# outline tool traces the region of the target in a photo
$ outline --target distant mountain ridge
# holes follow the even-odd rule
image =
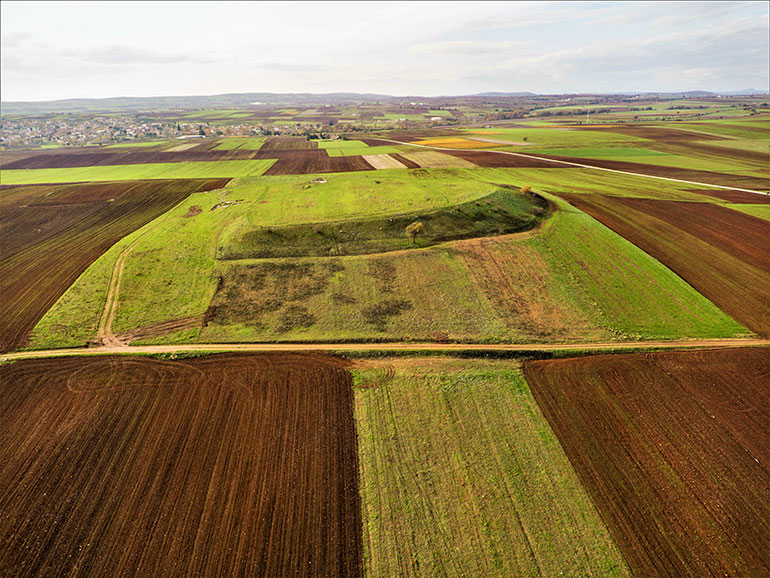
[[[354,104],[366,102],[401,103],[416,100],[430,100],[452,98],[530,98],[544,95],[531,92],[485,92],[468,95],[446,96],[438,97],[398,96],[369,93],[355,93],[343,92],[318,94],[314,93],[232,93],[216,95],[144,97],[118,97],[94,99],[85,98],[32,102],[12,101],[0,103],[0,111],[3,115],[24,114],[78,113],[109,112],[134,112],[175,109],[226,108],[246,107],[258,103],[273,105],[292,105],[321,106],[327,104]],[[681,97],[702,97],[763,95],[769,92],[750,89],[718,93],[705,91],[590,93],[594,95],[609,96],[614,95],[639,95]]]

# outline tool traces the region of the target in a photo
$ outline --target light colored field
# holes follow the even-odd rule
[[[65,183],[70,182],[89,182],[123,180],[196,178],[229,178],[262,175],[275,161],[258,159],[252,160],[212,161],[180,163],[157,163],[69,168],[1,170],[0,175],[3,184]]]
[[[372,155],[364,155],[363,158],[376,169],[403,169],[407,167],[402,163],[387,154],[376,154]]]
[[[474,149],[481,148],[492,148],[496,144],[475,139],[457,138],[452,137],[450,138],[440,138],[424,139],[416,141],[413,144],[446,148]]]
[[[409,152],[402,152],[401,155],[424,168],[475,168],[476,165],[467,160],[456,157],[435,151],[425,150],[427,151]]]
[[[514,363],[431,359],[372,361],[354,371],[355,413],[359,445],[360,489],[363,513],[365,574],[372,577],[413,576],[629,576],[628,568]]]
[[[178,152],[188,150],[195,147],[201,144],[197,142],[189,142],[187,143],[183,143],[167,149],[163,152]]]

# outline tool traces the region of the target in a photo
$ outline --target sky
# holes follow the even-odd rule
[[[200,95],[253,92],[351,92],[422,96],[457,95],[491,91],[551,94],[704,90],[769,89],[770,49],[769,2],[248,2],[20,2],[0,1],[0,98],[5,102],[125,96]]]

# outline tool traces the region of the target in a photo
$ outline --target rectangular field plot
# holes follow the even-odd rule
[[[642,576],[766,576],[770,574],[770,435],[767,425],[770,421],[770,348],[745,348],[741,349],[602,356],[526,363],[524,372],[532,391],[635,575]]]
[[[92,166],[73,168],[23,169],[1,171],[3,184],[65,183],[70,182],[97,182],[119,180],[158,179],[226,178],[262,175],[275,161],[271,160],[254,159],[250,160],[210,161],[175,163],[157,163],[103,166]]]
[[[223,355],[174,361],[134,357],[65,358],[18,362],[1,368],[0,431],[0,574],[15,576],[180,576],[352,576],[361,576],[361,521],[351,377],[340,360],[310,355]]]
[[[711,203],[696,203],[588,195],[562,195],[572,204],[591,215],[650,254],[679,275],[729,315],[756,333],[766,336],[770,333],[770,294],[767,289],[770,284],[770,229],[762,219]]]
[[[398,359],[366,362],[354,371],[356,420],[358,435],[366,574],[374,578],[440,576],[508,577],[515,576],[629,576],[629,572],[617,548],[533,398],[516,364],[509,362],[473,362],[440,358]]]

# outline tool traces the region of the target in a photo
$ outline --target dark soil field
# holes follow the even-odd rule
[[[263,151],[268,150],[302,150],[317,149],[319,144],[315,141],[309,141],[299,137],[285,137],[276,136],[272,137],[269,137],[259,150]]]
[[[693,203],[592,195],[559,194],[573,205],[586,212],[660,261],[679,275],[701,293],[740,323],[762,336],[770,336],[770,229],[764,220],[712,203]]]
[[[421,168],[419,164],[413,161],[408,159],[401,155],[396,153],[390,153],[390,157],[400,162],[404,165],[409,169]]]
[[[291,154],[274,153],[270,150],[264,151],[265,146],[263,145],[260,158],[279,158],[264,174],[270,175],[308,174],[375,170],[362,156],[351,156],[329,157],[325,150],[311,150],[291,151]]]
[[[106,577],[133,576],[353,577],[362,575],[361,522],[352,382],[343,362],[334,358],[302,354],[256,355],[231,354],[172,361],[134,357],[64,358],[17,362],[0,368],[3,394],[0,398],[0,568],[0,575],[17,577],[62,576]]]
[[[0,231],[0,288],[2,292],[0,303],[0,353],[22,346],[28,333],[55,302],[88,266],[118,240],[160,215],[194,192],[219,188],[225,185],[229,179],[203,179],[171,181],[140,181],[75,185],[34,186],[3,189],[2,224]]]
[[[692,192],[727,201],[731,203],[746,204],[770,204],[770,195],[760,195],[753,193],[749,193],[741,191],[728,190],[720,191],[712,189],[695,189],[690,191]]]
[[[236,160],[246,160],[254,158],[254,151],[228,150],[194,151],[190,150],[177,152],[163,152],[141,151],[114,153],[107,152],[70,154],[63,153],[55,155],[39,155],[7,163],[0,168],[5,169],[31,169],[100,166],[158,163],[191,162]]]
[[[534,395],[614,537],[635,576],[770,576],[770,422],[770,350],[764,347],[721,350],[597,356],[525,363],[524,371]]]

